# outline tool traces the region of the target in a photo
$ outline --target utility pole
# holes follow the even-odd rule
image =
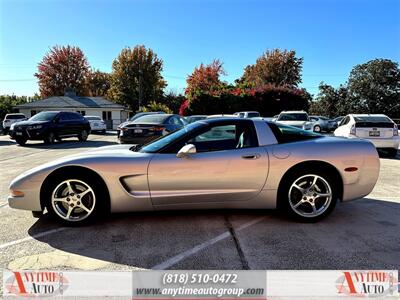
[[[141,69],[139,69],[139,100],[138,98],[139,106],[139,111],[141,111],[141,109],[143,98],[143,70]]]

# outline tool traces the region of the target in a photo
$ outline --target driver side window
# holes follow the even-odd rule
[[[196,153],[205,152],[220,151],[253,147],[258,147],[258,142],[254,126],[251,122],[241,122],[234,124],[217,124],[206,127],[202,130],[188,137],[185,140],[178,143],[168,150],[167,153],[177,153],[184,145],[193,144],[196,148]]]

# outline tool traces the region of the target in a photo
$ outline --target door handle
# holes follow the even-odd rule
[[[257,153],[255,154],[242,155],[242,158],[245,159],[258,159],[260,156],[261,155]]]

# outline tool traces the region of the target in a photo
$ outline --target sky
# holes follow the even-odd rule
[[[244,67],[253,63],[265,50],[275,48],[295,50],[298,57],[304,58],[301,86],[313,94],[317,94],[319,82],[323,81],[334,86],[345,83],[353,66],[377,58],[386,58],[400,62],[400,0],[197,0],[39,0],[0,0],[0,94],[32,95],[39,90],[34,74],[37,70],[37,65],[53,45],[76,45],[83,50],[91,66],[102,71],[110,72],[112,62],[123,48],[142,44],[154,50],[164,62],[163,76],[168,82],[167,90],[182,92],[186,84],[186,78],[199,63],[210,63],[214,58],[222,60],[227,74],[222,79],[231,83],[242,75]]]

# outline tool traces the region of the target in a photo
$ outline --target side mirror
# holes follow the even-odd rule
[[[183,146],[179,151],[176,156],[179,158],[183,158],[189,156],[190,154],[194,154],[198,151],[196,151],[196,147],[192,144],[188,144],[184,146]]]

